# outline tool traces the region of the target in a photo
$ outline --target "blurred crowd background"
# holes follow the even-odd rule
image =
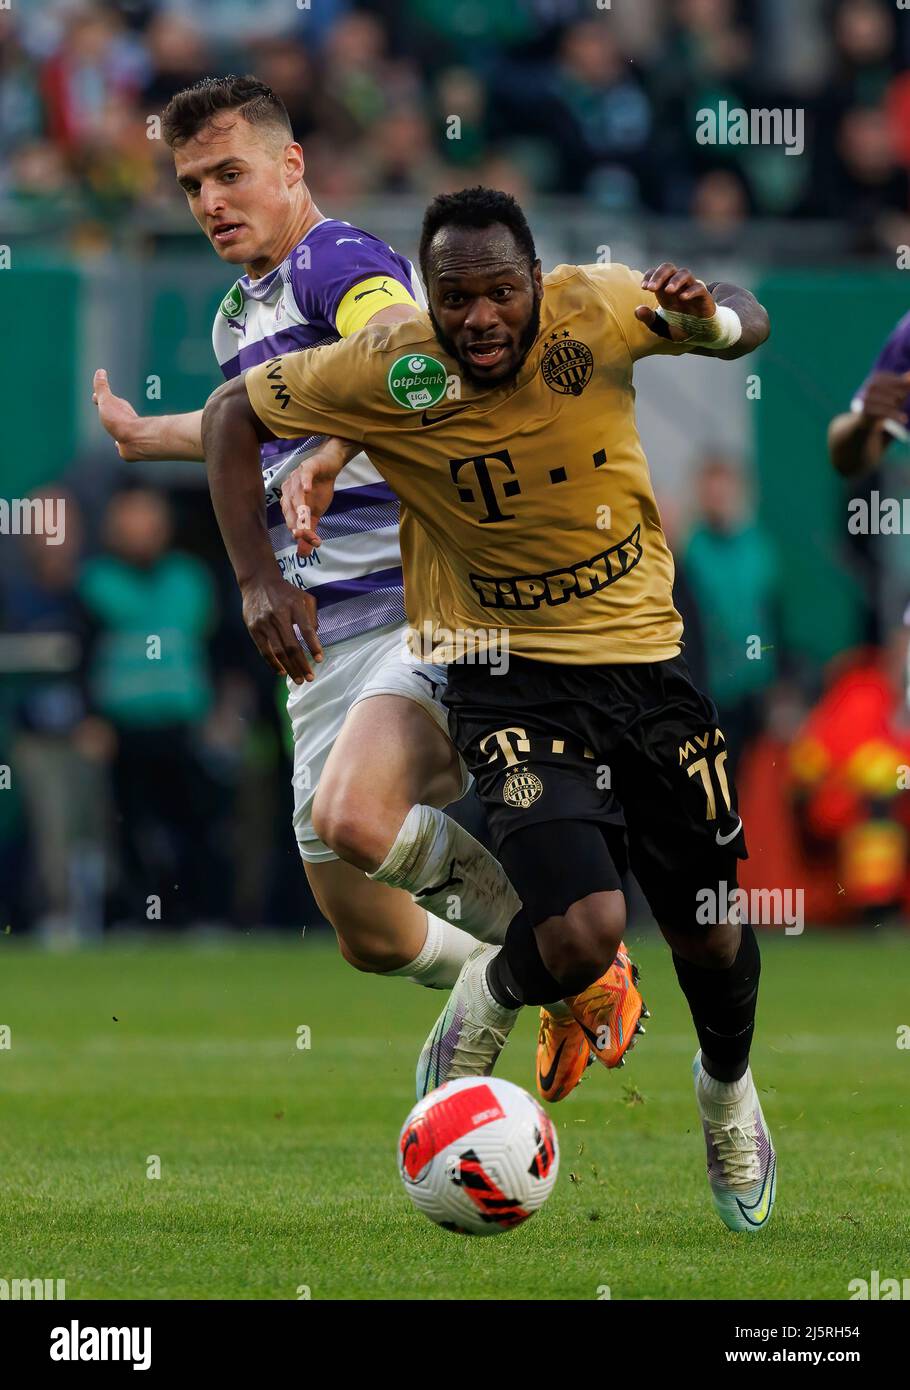
[[[909,818],[898,769],[910,762],[904,608],[910,589],[907,541],[849,537],[844,520],[846,493],[826,463],[824,427],[865,377],[880,342],[907,307],[894,253],[910,236],[910,19],[883,0],[618,0],[603,10],[592,0],[314,0],[302,9],[291,0],[16,0],[0,14],[0,211],[20,274],[0,275],[6,336],[38,370],[10,380],[0,406],[10,422],[0,492],[66,500],[65,541],[0,536],[0,767],[12,770],[0,797],[0,929],[90,937],[114,925],[297,927],[318,921],[293,841],[285,695],[249,643],[198,466],[128,468],[97,429],[88,399],[92,368],[104,365],[141,410],[198,408],[218,380],[207,339],[214,309],[232,279],[190,223],[167,150],[149,123],[176,90],[211,72],[255,72],[282,94],[307,157],[307,179],[323,211],[357,220],[413,256],[420,206],[434,192],[479,181],[508,189],[525,201],[545,259],[595,259],[597,229],[630,264],[680,245],[755,289],[771,309],[776,335],[760,359],[761,390],[749,396],[749,367],[730,369],[721,392],[703,364],[654,364],[653,388],[640,393],[648,449],[676,562],[690,666],[716,699],[738,774],[752,857],[744,869],[745,885],[805,887],[812,920],[871,923],[906,914],[910,900]],[[771,146],[700,146],[695,112],[726,100],[731,107],[798,107],[805,115],[805,153],[796,159]],[[138,392],[163,359],[175,369],[161,405],[144,405]],[[889,464],[893,486],[906,489],[906,449],[898,446]],[[825,246],[825,272],[805,270],[808,246]]]
[[[285,0],[16,0],[0,17],[0,117],[6,153],[0,193],[53,217],[80,217],[100,235],[135,208],[144,217],[176,202],[167,151],[148,135],[148,119],[176,90],[213,71],[255,71],[283,96],[307,153],[310,179],[329,198],[394,195],[479,181],[520,191],[581,196],[599,206],[735,224],[755,215],[845,219],[864,242],[907,213],[907,176],[910,163],[910,34],[896,6],[883,0],[628,0],[598,7],[595,0],[314,0],[304,8]],[[805,113],[808,159],[778,158],[774,151],[754,146],[707,147],[696,142],[695,112],[724,100],[733,108],[799,106]],[[457,137],[447,120],[459,116]]]

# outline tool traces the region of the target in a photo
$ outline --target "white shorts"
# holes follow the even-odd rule
[[[407,629],[402,623],[374,630],[324,649],[324,661],[317,666],[315,680],[298,686],[288,679],[288,712],[291,722],[294,746],[294,831],[303,860],[314,863],[335,860],[338,856],[317,837],[312,826],[312,807],[323,768],[350,709],[362,700],[385,694],[402,696],[420,705],[448,737],[448,715],[440,700],[446,686],[446,668],[417,661],[407,651],[404,641]],[[459,755],[462,781],[459,796],[464,795],[472,778]]]

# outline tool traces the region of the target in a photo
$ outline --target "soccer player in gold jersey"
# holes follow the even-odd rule
[[[673,571],[636,426],[632,374],[636,359],[658,351],[739,357],[768,337],[768,317],[752,295],[734,285],[706,284],[668,261],[643,276],[623,266],[561,266],[543,276],[528,224],[513,198],[479,188],[437,198],[426,213],[420,247],[430,313],[299,357],[277,357],[213,394],[202,425],[214,507],[234,567],[263,551],[262,511],[252,505],[259,441],[313,429],[361,444],[401,500],[406,608],[412,629],[434,632],[434,660],[448,664],[447,704],[452,737],[477,780],[498,855],[523,903],[501,947],[479,947],[468,960],[425,1051],[428,1082],[445,1079],[468,1034],[478,1070],[490,1071],[521,1006],[582,997],[618,952],[625,920],[612,796],[625,812],[630,862],[672,952],[701,1046],[693,1068],[715,1206],[729,1228],[763,1230],[775,1200],[776,1160],[749,1068],[760,964],[755,932],[726,909],[746,845],[714,704],[692,684],[681,650],[682,624],[672,602]],[[333,483],[333,466],[304,463],[300,539],[312,544]],[[483,659],[507,637],[508,664]],[[266,626],[282,620],[273,612],[252,633],[262,648]],[[583,1033],[586,1015],[571,1008]]]

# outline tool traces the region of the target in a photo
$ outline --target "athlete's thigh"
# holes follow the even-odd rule
[[[416,661],[402,648],[390,652],[359,688],[323,773],[321,799],[341,796],[359,801],[368,800],[407,809],[418,802],[443,808],[463,796],[469,784],[469,775],[449,736],[447,716],[440,700],[446,684],[446,670]]]
[[[357,673],[367,661],[383,654],[392,637],[384,633],[368,633],[342,643],[330,645],[325,650],[325,661],[318,666],[316,681],[299,686],[288,680],[287,707],[293,743],[294,832],[304,862],[313,862],[334,859],[334,855],[315,833],[312,819],[314,802],[330,752],[339,735],[356,690]]]
[[[445,699],[453,738],[474,777],[497,852],[511,834],[527,826],[559,821],[591,821],[605,827],[621,827],[621,815],[605,774],[586,738],[583,722],[577,720],[572,684],[578,677],[546,663],[513,660],[505,673],[495,675],[485,668],[450,667]]]
[[[627,822],[631,865],[659,921],[675,920],[686,926],[693,924],[701,889],[722,893],[724,884],[735,888],[737,859],[748,857],[743,827],[738,811],[735,785],[727,766],[727,744],[713,702],[693,684],[684,661],[680,658],[637,668],[623,667],[621,697],[640,710],[618,741],[611,758],[612,781]]]

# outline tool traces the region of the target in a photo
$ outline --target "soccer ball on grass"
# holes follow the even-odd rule
[[[552,1122],[540,1104],[520,1087],[508,1081],[487,1077],[470,1077],[448,1082],[429,1093],[412,1109],[402,1129],[398,1149],[399,1170],[408,1195],[416,1208],[442,1227],[461,1234],[494,1235],[522,1223],[543,1205],[555,1184],[559,1163],[558,1145]]]

